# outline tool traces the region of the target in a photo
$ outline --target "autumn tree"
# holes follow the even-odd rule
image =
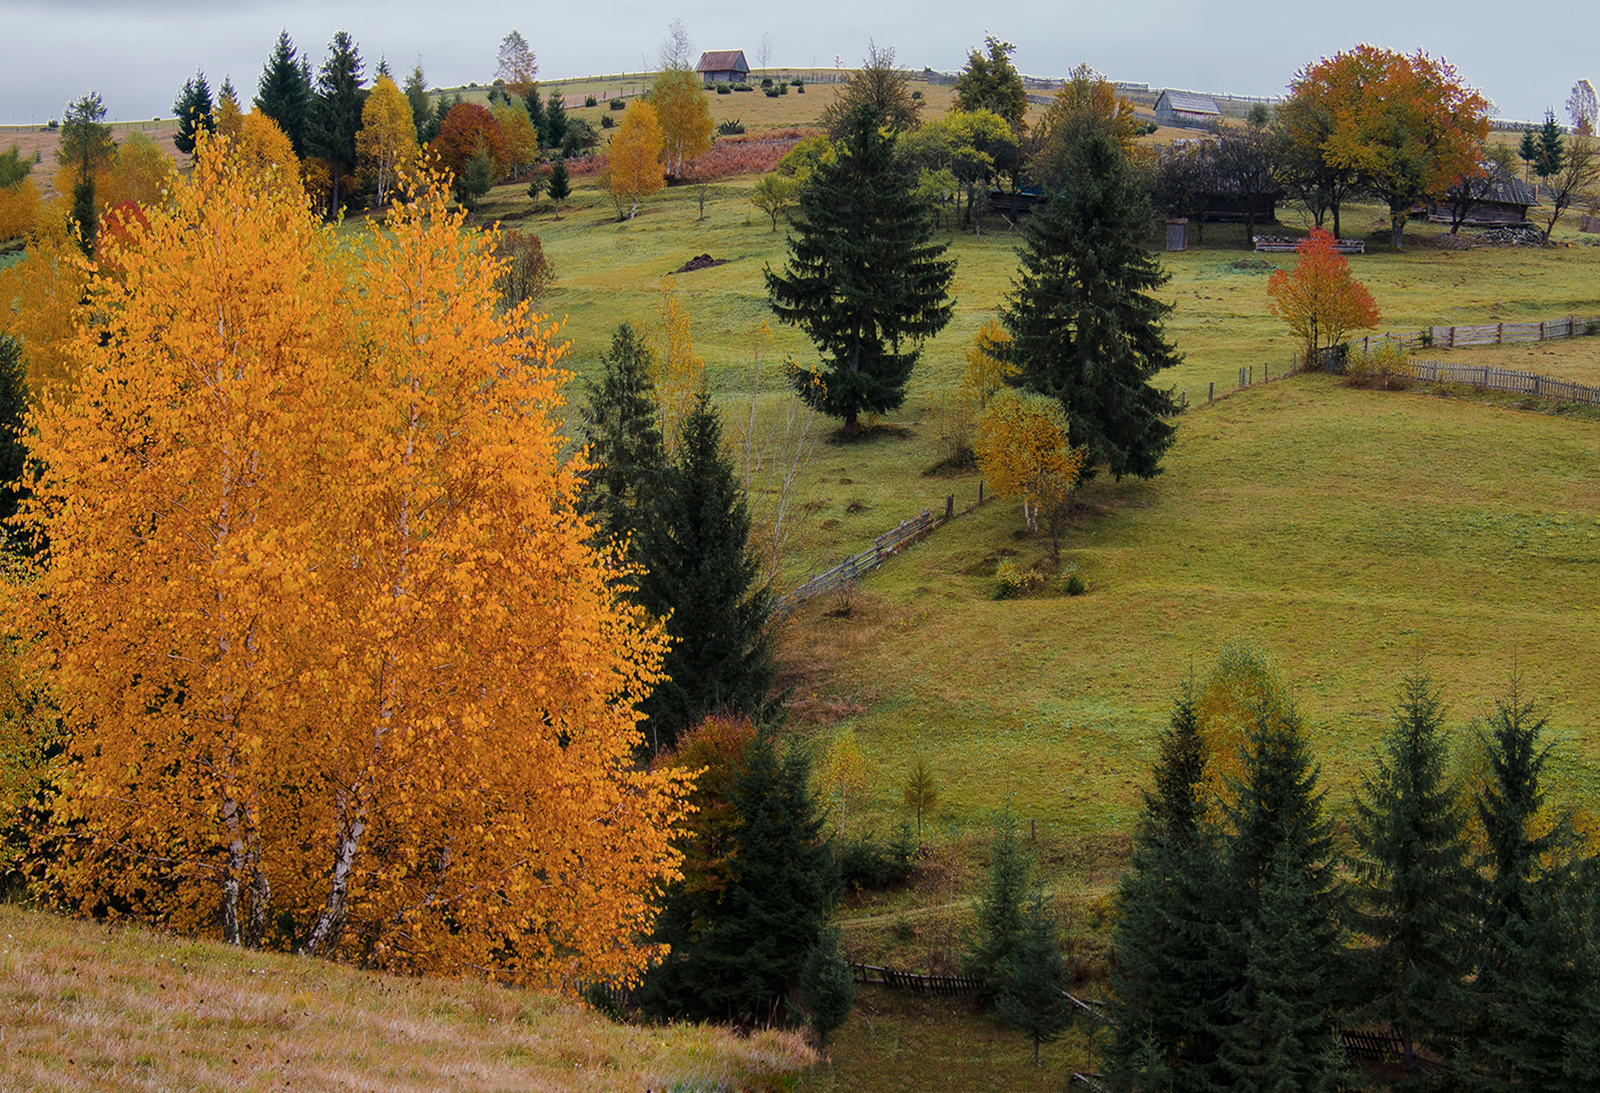
[[[1332,115],[1333,126],[1323,146],[1323,155],[1331,165],[1353,171],[1390,207],[1392,246],[1403,248],[1404,225],[1413,205],[1441,194],[1460,176],[1477,172],[1479,150],[1489,130],[1489,104],[1477,90],[1464,83],[1448,60],[1432,58],[1422,51],[1407,55],[1364,44],[1308,67],[1303,79],[1326,88],[1324,100]]]
[[[976,453],[981,471],[999,496],[1022,496],[1025,521],[1029,531],[1037,532],[1040,513],[1053,516],[1071,497],[1087,460],[1087,449],[1071,447],[1069,418],[1059,399],[1009,387],[994,393],[980,419]]]
[[[346,178],[353,173],[358,163],[357,134],[362,125],[365,94],[362,89],[363,63],[355,42],[345,30],[336,31],[330,43],[328,55],[319,69],[308,114],[306,142],[307,154],[324,160],[329,166],[331,188],[329,210],[331,216],[341,207]]]
[[[782,321],[802,327],[824,358],[817,368],[796,367],[794,385],[812,408],[843,420],[845,436],[857,435],[860,416],[899,408],[923,342],[945,328],[951,313],[948,291],[956,263],[943,257],[946,246],[932,242],[932,213],[912,192],[912,182],[897,160],[894,134],[883,130],[880,116],[869,106],[855,111],[832,161],[821,160],[801,188],[794,235],[789,238],[790,257],[781,273],[766,269],[765,277],[772,307]]]
[[[104,208],[127,203],[149,206],[160,204],[176,170],[173,160],[156,142],[143,134],[136,131],[128,133],[116,148],[114,158],[97,179],[97,199]]]
[[[389,76],[379,76],[362,109],[362,127],[356,138],[356,148],[362,175],[374,188],[379,206],[387,204],[402,175],[414,166],[419,156],[411,104]]]
[[[919,755],[907,775],[902,792],[903,802],[916,814],[918,846],[921,846],[923,821],[926,814],[930,813],[938,801],[940,790],[933,768],[925,756]]]
[[[675,18],[669,26],[667,34],[659,46],[658,57],[662,71],[683,71],[692,69],[694,60],[694,43],[688,32],[686,25],[681,18]]]
[[[1375,327],[1379,317],[1375,301],[1363,285],[1351,276],[1347,259],[1335,249],[1333,235],[1315,227],[1297,247],[1299,258],[1293,271],[1275,270],[1268,282],[1269,308],[1287,322],[1293,335],[1300,341],[1305,367],[1313,367],[1322,350],[1340,345],[1348,331]]]
[[[1103,463],[1118,480],[1128,473],[1145,479],[1160,473],[1160,460],[1175,436],[1175,399],[1152,383],[1158,373],[1181,360],[1165,337],[1162,318],[1171,309],[1152,295],[1169,277],[1145,248],[1150,206],[1113,138],[1097,131],[1077,142],[1068,156],[1061,189],[1053,193],[1048,203],[1024,221],[1019,270],[1001,311],[1001,320],[1012,339],[1011,351],[1018,370],[1012,384],[1057,399],[1068,416],[1072,448],[1087,448],[1088,472]]]
[[[46,217],[35,227],[22,260],[0,271],[0,300],[13,301],[13,307],[0,307],[0,331],[18,338],[22,343],[28,387],[35,398],[70,399],[80,360],[69,349],[76,327],[86,316],[84,311],[91,266],[86,262],[69,223],[62,217]]]
[[[539,68],[534,53],[528,41],[514,28],[501,41],[497,55],[495,74],[497,80],[501,81],[510,94],[519,99],[533,86]]]
[[[225,79],[218,93],[216,106],[213,116],[215,126],[212,131],[233,138],[237,137],[244,115],[237,91],[229,78]]]
[[[1301,67],[1289,84],[1289,95],[1277,109],[1271,123],[1280,178],[1291,195],[1308,209],[1319,229],[1331,213],[1334,238],[1341,237],[1341,208],[1356,192],[1360,179],[1356,169],[1333,160],[1324,152],[1338,122],[1338,112],[1353,109],[1345,100],[1359,94],[1359,89],[1338,78],[1338,72],[1326,61]]]
[[[901,156],[925,173],[945,173],[954,184],[963,227],[975,225],[975,216],[991,185],[1002,174],[1015,176],[1021,164],[1017,134],[1002,116],[985,109],[970,112],[952,111],[936,121],[925,124],[900,140]],[[966,199],[964,209],[959,200],[964,193]]]
[[[822,111],[819,121],[834,141],[843,140],[855,128],[851,118],[861,107],[870,107],[886,125],[899,132],[914,130],[921,122],[922,101],[913,97],[909,72],[896,66],[895,49],[891,46],[880,47],[869,39],[869,48],[860,68],[851,73],[833,101]]]
[[[1016,133],[1022,133],[1027,105],[1026,91],[1021,76],[1010,60],[1017,46],[990,35],[985,38],[984,48],[971,50],[966,64],[958,75],[955,86],[956,102],[962,111],[986,110],[1003,117]]]
[[[677,874],[670,839],[679,778],[635,769],[636,703],[653,681],[662,644],[634,610],[619,602],[575,508],[577,479],[551,414],[561,404],[559,348],[523,309],[496,311],[494,234],[465,231],[436,180],[362,239],[342,240],[281,189],[262,186],[204,142],[194,172],[126,245],[109,243],[120,276],[95,280],[91,298],[103,325],[72,343],[81,381],[75,399],[42,402],[32,454],[48,469],[27,509],[51,540],[50,562],[29,584],[6,587],[6,613],[50,667],[70,743],[53,811],[71,838],[47,868],[65,898],[82,907],[107,902],[182,933],[216,933],[232,944],[351,956],[387,969],[496,973],[535,983],[636,976],[649,961],[653,893]]]
[[[1600,180],[1600,146],[1593,135],[1575,134],[1564,141],[1560,165],[1545,181],[1551,204],[1542,233],[1542,241],[1548,245],[1551,232],[1565,210],[1584,195],[1593,195],[1593,189]]]
[[[268,115],[256,108],[242,118],[236,138],[231,138],[227,146],[227,154],[239,161],[241,171],[260,180],[262,185],[276,184],[290,193],[302,193],[299,162],[288,137]]]
[[[715,125],[705,91],[697,74],[689,69],[666,69],[657,78],[649,94],[649,102],[656,113],[662,140],[661,154],[667,175],[674,178],[682,177],[685,164],[710,148]]]
[[[253,102],[254,107],[274,122],[287,137],[297,158],[303,159],[309,154],[308,131],[310,125],[313,97],[309,59],[300,57],[287,32],[282,30],[264,66]]]
[[[214,132],[214,106],[211,89],[202,71],[197,71],[196,75],[188,79],[180,89],[173,105],[173,112],[179,124],[174,138],[174,144],[181,153],[190,154],[194,152],[196,135],[199,131]]]
[[[1030,148],[1029,167],[1035,181],[1052,188],[1061,184],[1068,154],[1081,141],[1092,134],[1100,134],[1117,144],[1124,153],[1131,151],[1137,134],[1137,124],[1132,103],[1118,94],[1113,83],[1085,62],[1072,69],[1035,128]]]
[[[486,107],[473,103],[458,103],[451,107],[442,122],[439,133],[427,150],[437,159],[439,166],[449,172],[458,185],[474,156],[485,155],[497,173],[506,161],[506,151],[503,137],[493,115]]]
[[[615,203],[619,220],[631,219],[636,215],[640,198],[661,189],[664,184],[664,171],[661,163],[662,135],[656,112],[649,102],[639,101],[630,107],[610,145],[608,166],[601,176],[601,186],[611,194]]]
[[[29,177],[35,162],[21,155],[15,142],[8,151],[0,154],[0,241],[9,240],[27,235],[33,230],[38,220],[41,201],[38,188]]]
[[[540,161],[540,152],[538,132],[521,104],[501,102],[495,105],[492,110],[493,117],[500,131],[505,148],[506,165],[513,177],[531,168]]]
[[[10,543],[18,537],[18,531],[9,524],[26,489],[23,481],[27,450],[25,439],[25,421],[30,401],[21,342],[11,335],[0,334],[0,549],[9,549]]]

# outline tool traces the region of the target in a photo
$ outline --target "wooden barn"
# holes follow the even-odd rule
[[[1480,165],[1485,173],[1482,178],[1457,184],[1448,191],[1443,199],[1428,206],[1428,218],[1432,221],[1471,227],[1531,226],[1527,211],[1539,201],[1534,188],[1497,163],[1487,162]]]
[[[751,70],[742,50],[704,51],[696,69],[706,86],[719,82],[738,83],[747,82]]]
[[[1162,92],[1154,107],[1157,120],[1164,125],[1191,127],[1211,127],[1221,122],[1222,114],[1214,99],[1208,96],[1182,91],[1167,89]]]

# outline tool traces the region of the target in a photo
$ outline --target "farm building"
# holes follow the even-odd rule
[[[1221,121],[1222,114],[1214,99],[1208,96],[1182,91],[1167,89],[1162,92],[1154,107],[1156,116],[1160,124],[1178,126],[1213,126]]]
[[[1497,163],[1487,162],[1480,165],[1485,173],[1482,178],[1452,187],[1442,200],[1428,205],[1428,218],[1432,221],[1475,227],[1529,226],[1528,209],[1539,202],[1534,188]]]
[[[733,83],[747,82],[750,69],[742,50],[704,51],[696,69],[705,84],[709,85],[722,81]]]

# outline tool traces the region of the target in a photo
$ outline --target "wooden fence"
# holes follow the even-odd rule
[[[849,558],[830,569],[813,576],[796,589],[777,599],[773,609],[779,611],[790,610],[807,600],[836,589],[876,568],[907,545],[927,535],[942,522],[925,509],[919,516],[905,521],[876,539],[873,547]]]
[[[1455,385],[1596,406],[1600,406],[1600,388],[1588,386],[1524,371],[1488,366],[1473,366],[1431,361],[1408,359],[1389,373],[1393,377],[1424,383]],[[1321,370],[1343,375],[1348,370],[1348,362],[1335,354],[1329,353],[1322,356]]]
[[[1531,322],[1482,324],[1451,326],[1432,326],[1427,330],[1362,338],[1362,349],[1369,352],[1373,343],[1395,342],[1405,350],[1430,347],[1447,348],[1516,343],[1600,334],[1600,318],[1582,318],[1570,315],[1562,318]]]
[[[918,994],[942,996],[960,996],[975,993],[982,988],[982,982],[978,977],[961,975],[943,976],[905,972],[886,967],[854,962],[850,962],[857,983],[866,984],[876,983]]]

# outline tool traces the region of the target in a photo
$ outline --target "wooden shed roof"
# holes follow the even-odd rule
[[[1170,109],[1181,112],[1221,116],[1221,112],[1213,98],[1191,92],[1167,89],[1160,97],[1166,100]]]
[[[750,71],[742,50],[728,50],[724,51],[704,51],[696,69],[697,72]]]

